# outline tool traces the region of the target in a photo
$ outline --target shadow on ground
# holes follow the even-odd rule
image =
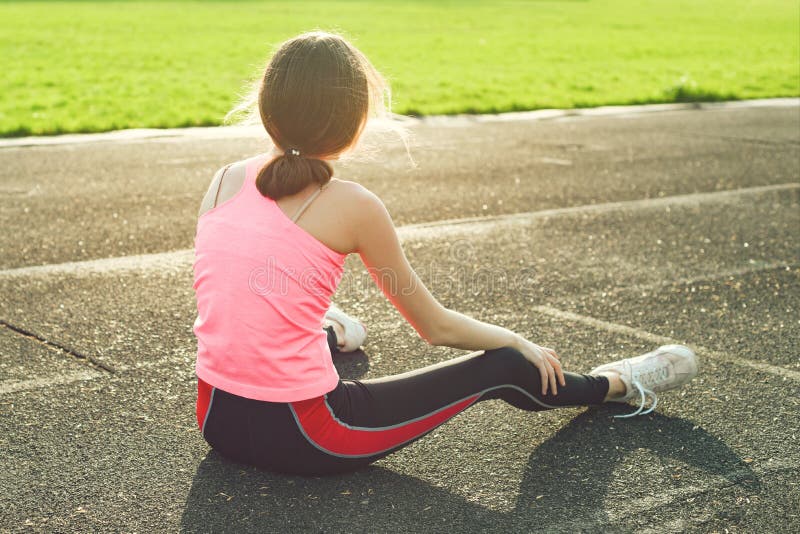
[[[581,413],[531,453],[521,479],[517,500],[510,511],[497,511],[415,477],[375,465],[348,475],[319,478],[281,476],[230,462],[211,450],[199,465],[183,512],[182,529],[188,532],[219,531],[389,531],[496,531],[551,530],[577,531],[594,526],[613,525],[616,519],[608,516],[607,499],[640,499],[644,510],[659,505],[658,495],[649,495],[646,489],[659,486],[651,480],[629,494],[614,488],[615,470],[640,467],[624,459],[633,454],[646,454],[645,463],[661,475],[668,494],[683,490],[690,494],[695,482],[714,476],[757,490],[762,486],[757,476],[727,445],[688,420],[657,415],[617,424],[609,416],[629,407],[602,406]],[[683,480],[676,480],[663,470],[665,461],[685,466]]]

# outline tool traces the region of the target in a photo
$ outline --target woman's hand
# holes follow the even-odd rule
[[[547,395],[548,383],[553,395],[557,395],[556,379],[562,386],[566,385],[561,364],[560,365],[559,357],[553,349],[543,347],[531,342],[520,336],[519,336],[515,347],[538,369],[542,378],[542,395]]]

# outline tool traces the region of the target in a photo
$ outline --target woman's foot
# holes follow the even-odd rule
[[[332,303],[325,315],[326,322],[332,325],[337,337],[337,345],[341,352],[351,352],[357,350],[365,341],[367,334],[366,327],[359,321],[349,316]]]
[[[609,396],[608,400],[615,402],[626,402],[636,397],[640,397],[640,406],[634,413],[613,416],[618,418],[650,413],[654,410],[657,404],[657,392],[677,388],[689,382],[698,372],[697,358],[693,351],[687,347],[680,345],[665,345],[650,353],[605,364],[590,370],[589,375],[608,375],[615,372],[625,387],[618,397]],[[644,411],[646,395],[650,395],[652,399],[652,406]]]

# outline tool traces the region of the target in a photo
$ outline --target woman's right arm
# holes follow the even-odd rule
[[[373,280],[397,309],[422,338],[432,345],[439,345],[469,350],[486,350],[509,346],[521,351],[548,379],[542,381],[544,395],[549,386],[554,395],[557,391],[556,381],[565,386],[562,368],[554,350],[533,343],[505,328],[480,321],[442,306],[421,281],[406,258],[390,215],[379,198],[362,187],[355,202],[359,205],[352,212],[354,216],[353,232],[356,237],[356,249]]]

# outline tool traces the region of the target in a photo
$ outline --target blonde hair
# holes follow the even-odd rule
[[[391,116],[391,91],[387,82],[363,54],[339,34],[319,30],[301,34],[281,44],[273,54],[263,74],[251,90],[224,118],[227,123],[240,116],[238,123],[255,123],[259,118],[277,148],[285,152],[267,163],[259,172],[256,185],[263,195],[276,199],[299,192],[312,183],[323,185],[333,177],[333,168],[326,159],[337,158],[355,147],[367,127],[379,131],[391,131],[399,135],[410,158],[407,129]]]

